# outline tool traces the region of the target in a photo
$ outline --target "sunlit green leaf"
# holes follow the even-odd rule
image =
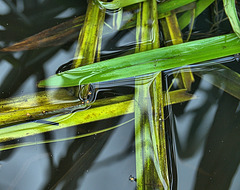
[[[147,74],[159,71],[162,71],[187,65],[217,58],[235,54],[240,52],[240,39],[234,34],[227,34],[229,35],[224,35],[185,43],[156,49],[125,56],[100,62],[100,63],[93,64],[70,70],[53,76],[46,80],[40,82],[38,87],[63,87],[76,86],[80,84],[85,84],[119,79]]]
[[[193,2],[197,0],[169,0],[171,1],[166,1],[162,3],[159,4],[158,9],[158,13],[161,13],[159,14],[169,12],[175,9],[177,9]]]
[[[196,17],[202,13],[206,8],[214,2],[214,0],[198,0],[196,4],[196,6],[195,17]],[[186,13],[182,14],[180,18],[178,19],[179,23],[181,29],[183,29],[190,23],[192,18],[192,14],[191,11],[187,11]]]
[[[238,36],[240,39],[240,23],[236,9],[235,0],[223,0],[224,4],[225,11],[229,19],[231,24],[234,31]]]

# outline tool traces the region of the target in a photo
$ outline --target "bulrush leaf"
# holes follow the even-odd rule
[[[168,28],[163,28],[163,30],[168,30],[164,32],[166,33],[169,32],[169,35],[166,36],[170,36],[170,39],[164,38],[172,42],[173,45],[179,44],[184,42],[183,41],[181,31],[179,27],[179,24],[177,18],[176,13],[172,12],[172,14],[171,15],[166,17],[166,21]],[[186,88],[189,92],[191,89],[191,85],[194,81],[194,77],[192,73],[190,68],[189,67],[188,72],[185,71],[184,73],[181,69],[181,74],[178,78],[179,80],[178,87],[181,88]]]
[[[214,0],[198,0],[196,3],[196,7],[195,14],[194,16],[196,17],[201,14],[204,10],[214,2]],[[190,23],[192,18],[192,14],[191,11],[188,11],[186,12],[180,16],[178,20],[180,28],[183,29]]]
[[[131,77],[162,71],[187,65],[201,62],[226,56],[238,53],[240,52],[240,39],[234,34],[227,34],[229,35],[224,35],[180,44],[156,49],[125,56],[108,60],[74,69],[60,73],[40,82],[37,86],[42,87],[64,87],[77,86],[80,84],[85,84],[119,79]]]
[[[223,0],[224,6],[225,11],[229,19],[231,24],[234,31],[238,36],[240,39],[240,23],[236,9],[235,0]]]
[[[162,14],[163,13],[169,12],[173,10],[181,8],[186,5],[196,1],[197,0],[183,0],[185,1],[181,0],[182,1],[178,0],[172,0],[170,1],[165,1],[161,3],[159,3],[158,8],[158,13]],[[206,1],[208,0],[203,0]]]
[[[8,127],[0,128],[0,142],[4,142],[33,135],[40,134],[46,132],[62,129],[73,126],[92,122],[119,116],[132,113],[133,109],[134,100],[129,100],[113,104],[98,107],[86,110],[82,112],[80,111],[66,114],[44,119],[31,121],[21,124]]]
[[[11,46],[1,49],[0,50],[0,51],[5,52],[11,52],[18,51],[31,50],[44,47],[54,46],[61,45],[73,39],[76,39],[79,33],[80,28],[82,25],[84,20],[84,16],[80,16],[68,21],[60,24],[48,29],[44,30],[41,32],[30,37],[29,37],[22,41],[14,44]]]
[[[144,76],[141,78],[136,78],[135,83],[134,107],[135,119],[135,146],[136,168],[136,172],[137,182],[136,186],[138,190],[149,189],[149,184],[154,184],[155,187],[164,187],[162,189],[169,189],[168,170],[167,162],[165,134],[164,115],[163,107],[164,107],[163,99],[162,78],[162,72],[153,75],[152,81],[148,83],[145,82],[149,81],[148,76]],[[155,49],[160,47],[160,42],[157,8],[157,4],[156,0],[148,0],[140,4],[139,5],[139,11],[137,15],[136,36],[136,45],[135,52],[146,52],[144,51]]]

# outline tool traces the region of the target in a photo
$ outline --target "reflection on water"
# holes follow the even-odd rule
[[[35,86],[37,82],[56,73],[62,72],[71,68],[75,50],[77,46],[79,28],[66,39],[57,41],[54,45],[35,48],[34,50],[15,52],[0,52],[0,118],[1,124],[0,129],[6,129],[16,134],[20,131],[23,138],[18,139],[6,139],[0,145],[9,149],[0,152],[0,189],[15,189],[19,190],[42,189],[107,189],[111,190],[136,189],[137,180],[136,175],[136,159],[133,105],[135,87],[139,87],[141,81],[140,77],[100,83],[91,85],[87,100],[75,95],[72,89],[57,89],[46,91]],[[167,137],[168,166],[171,189],[183,190],[200,189],[232,190],[239,189],[240,172],[239,167],[240,154],[238,150],[240,143],[240,113],[239,94],[236,89],[239,85],[239,54],[191,66],[195,79],[190,91],[183,93],[189,101],[171,105],[171,94],[166,92],[165,103],[165,116]],[[87,6],[87,1],[80,1],[38,0],[28,2],[20,0],[15,2],[7,1],[0,1],[0,48],[5,47],[44,30],[84,14]],[[119,29],[133,20],[136,10],[130,9],[126,11],[106,11],[101,54],[101,60],[134,53],[136,44],[136,28]],[[197,19],[191,39],[196,39],[229,32],[228,23],[219,19],[205,20],[208,15],[207,11]],[[179,90],[179,70],[174,69],[163,73],[164,90]],[[104,112],[111,114],[116,106],[118,112],[113,118],[105,116],[97,121],[93,120]],[[154,80],[156,75],[145,76],[147,93],[151,90],[149,86]],[[146,109],[146,117],[152,117],[153,109],[150,104]],[[110,109],[100,110],[101,106],[106,106],[106,102],[115,105]],[[119,102],[124,104],[126,112],[122,113],[117,107]],[[148,183],[149,189],[160,189],[156,184]],[[187,39],[188,29],[184,29],[182,34]],[[119,16],[123,17],[122,24],[117,23]],[[15,115],[17,111],[22,111],[21,117]],[[1,119],[5,114],[9,114],[9,118]],[[181,72],[188,72],[188,68],[184,67]],[[224,12],[220,9],[219,15],[224,16]],[[155,152],[149,154],[155,159]],[[156,176],[150,176],[153,183]],[[167,43],[161,39],[162,46]],[[79,86],[80,91],[85,86]],[[90,112],[96,109],[100,112]],[[155,145],[151,142],[151,148]]]

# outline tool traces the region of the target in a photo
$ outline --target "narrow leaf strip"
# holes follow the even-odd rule
[[[215,1],[213,0],[198,0],[196,4],[195,18],[199,15],[210,5]],[[190,23],[192,18],[192,14],[190,10],[188,11],[182,15],[181,16],[178,20],[179,22],[180,28],[183,29]]]
[[[231,24],[234,31],[240,39],[240,23],[236,9],[235,0],[223,0],[224,6],[225,11],[229,19]]]
[[[34,145],[36,146],[37,145],[49,143],[53,143],[60,142],[64,141],[77,139],[86,137],[98,134],[112,130],[129,123],[133,121],[135,119],[133,118],[129,120],[118,125],[111,127],[100,130],[94,132],[78,135],[71,137],[62,138],[58,139],[42,141],[27,142],[23,143],[13,144],[2,146],[0,146],[0,151],[12,149],[17,148],[29,146]]]
[[[173,46],[174,45],[183,43],[182,35],[180,30],[177,18],[176,13],[172,12],[172,13],[170,16],[166,17],[166,23],[167,21],[168,28],[172,42]],[[191,85],[194,81],[194,77],[192,73],[190,68],[189,67],[188,72],[183,72],[181,69],[181,77],[177,77],[179,78],[179,82],[178,84],[179,88],[185,88],[190,91],[191,87]]]
[[[166,1],[162,3],[159,4],[158,9],[158,14],[161,14],[172,11],[173,10],[184,6],[191,3],[197,1],[195,0],[172,0],[170,1]]]
[[[240,52],[240,39],[234,34],[227,34],[229,35],[224,35],[201,40],[198,40],[181,44],[171,46],[147,51],[103,61],[97,64],[93,64],[70,70],[53,76],[46,80],[44,80],[39,83],[39,87],[63,87],[76,86],[80,84],[85,84],[119,79],[137,76],[170,69],[201,62],[226,56],[238,53]]]
[[[100,53],[102,36],[102,32],[104,23],[105,15],[105,9],[100,9],[100,7],[94,3],[93,4],[93,0],[89,0],[85,19],[83,27],[81,31],[80,32],[78,40],[78,45],[76,49],[75,56],[78,59],[74,59],[73,63],[72,68],[76,68],[84,65],[91,64],[95,61],[95,58],[100,56],[99,53]],[[75,96],[79,96],[83,101],[87,100],[87,98],[89,91],[90,87],[91,86],[87,85],[81,87],[81,91],[79,88],[75,88],[74,91]]]

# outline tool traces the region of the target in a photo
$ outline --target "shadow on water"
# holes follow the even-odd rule
[[[173,147],[172,151],[176,153],[172,155],[172,169],[175,174],[174,184],[175,189],[235,189],[239,184],[238,180],[239,176],[239,172],[238,168],[240,161],[240,153],[237,151],[240,144],[239,136],[240,130],[240,119],[239,100],[225,92],[211,85],[203,80],[198,78],[193,87],[193,92],[199,98],[190,101],[181,105],[175,105],[169,107],[170,115],[169,121],[172,128],[169,132],[173,135],[169,142]]]
[[[201,189],[230,189],[233,178],[238,168],[240,161],[240,152],[237,151],[240,144],[240,138],[239,140],[240,130],[240,121],[239,100],[236,99],[225,93],[220,97],[218,104],[217,110],[215,115],[214,120],[209,132],[205,143],[203,155],[201,159],[196,178],[195,187],[196,190]]]

